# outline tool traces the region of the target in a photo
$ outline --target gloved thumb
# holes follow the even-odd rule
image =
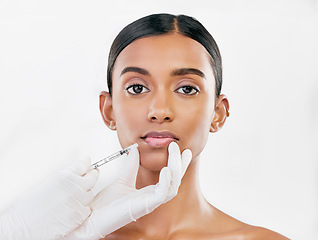
[[[77,175],[82,176],[90,169],[91,165],[91,161],[90,157],[87,156],[77,161],[72,165],[65,170],[67,170]]]
[[[124,166],[121,172],[119,179],[123,184],[130,187],[135,188],[136,179],[139,167],[139,153],[138,149],[134,147],[134,148],[131,149],[126,159],[125,160]]]

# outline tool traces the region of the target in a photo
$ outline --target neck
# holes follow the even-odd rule
[[[164,235],[168,235],[174,232],[191,226],[196,219],[197,218],[201,218],[211,213],[211,205],[206,201],[201,192],[199,180],[199,156],[195,159],[193,159],[186,172],[182,180],[177,196],[168,202],[160,206],[151,213],[137,220],[137,222],[133,223],[130,227],[149,236],[158,235],[159,232]],[[158,180],[159,173],[155,173],[150,179],[148,175],[148,183],[146,183],[140,179],[144,174],[137,178],[137,187],[141,187],[148,184],[149,186],[149,181],[153,181],[150,184],[155,184]]]

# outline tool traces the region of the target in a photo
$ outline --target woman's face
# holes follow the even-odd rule
[[[167,148],[171,141],[177,142],[181,151],[188,148],[192,151],[194,158],[198,156],[205,146],[209,132],[215,116],[215,81],[210,63],[210,56],[202,45],[195,41],[176,33],[163,35],[147,37],[134,41],[119,54],[114,66],[112,80],[113,87],[112,92],[112,97],[104,93],[105,104],[103,116],[106,116],[109,127],[117,130],[119,140],[123,148],[135,143],[139,143],[140,165],[153,171],[158,171],[167,164],[168,153]]]

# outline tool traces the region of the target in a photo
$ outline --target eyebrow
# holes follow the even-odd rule
[[[120,76],[121,74],[121,76],[126,73],[129,72],[133,72],[138,73],[144,75],[150,76],[149,72],[145,69],[137,67],[125,67],[121,72]]]
[[[173,76],[181,76],[189,74],[192,74],[197,75],[203,78],[206,78],[204,73],[200,70],[195,68],[179,68],[181,69],[176,69],[170,74]]]
[[[204,73],[200,70],[195,68],[180,68],[172,71],[170,75],[173,76],[181,76],[189,74],[192,74],[197,75],[203,78],[206,78]],[[125,67],[121,72],[121,76],[126,73],[128,72],[132,72],[137,73],[148,76],[150,76],[150,73],[145,69],[137,67]]]

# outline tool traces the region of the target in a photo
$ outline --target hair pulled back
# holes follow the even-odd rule
[[[200,43],[207,51],[211,57],[211,64],[216,83],[215,93],[217,97],[220,95],[222,84],[222,64],[220,52],[215,41],[211,35],[200,22],[192,17],[184,15],[158,14],[153,14],[139,19],[131,23],[121,30],[120,32],[114,40],[111,47],[109,54],[107,70],[107,81],[109,93],[112,94],[112,73],[115,62],[118,56],[122,50],[134,41],[143,37],[161,35],[175,32],[188,37]]]

